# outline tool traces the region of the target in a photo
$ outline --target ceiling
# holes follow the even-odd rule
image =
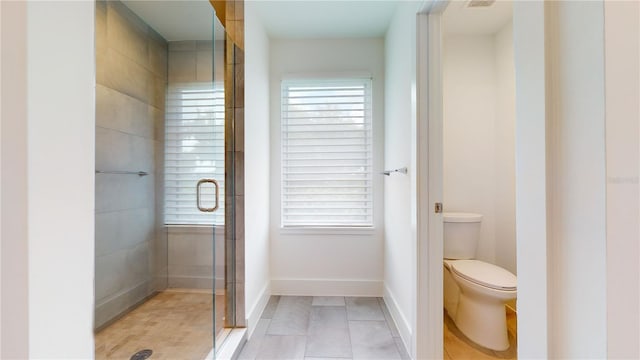
[[[397,0],[245,0],[251,2],[271,38],[333,38],[356,37],[383,37],[389,24],[398,6],[402,1]],[[152,1],[130,0],[121,1],[159,33],[168,41],[191,40],[210,40],[212,24],[215,17],[211,6],[208,0],[156,0]],[[486,34],[496,33],[512,19],[512,0],[496,0],[490,7],[466,8],[467,0],[452,0],[445,11],[443,21],[445,34],[465,33]],[[223,34],[220,23],[215,19],[218,29],[216,38],[221,39]],[[407,0],[417,2],[423,0]]]
[[[211,40],[213,23],[215,16],[211,5],[208,0],[193,0],[171,1],[160,0],[152,1],[130,0],[121,0],[124,4],[141,18],[168,41],[191,40]],[[217,18],[215,22],[218,29],[216,32],[216,39],[223,39],[223,30]]]
[[[512,20],[512,1],[506,0],[496,0],[491,6],[485,7],[474,7],[470,8],[466,7],[467,1],[454,0],[450,2],[445,11],[443,17],[443,25],[445,34],[467,34],[471,33],[478,34],[494,34],[503,28],[506,24]]]
[[[396,0],[297,0],[293,1],[271,0],[254,1],[253,5],[271,38],[339,38],[348,37],[383,37],[398,5],[402,1]]]
[[[397,0],[245,0],[252,3],[270,37],[275,38],[322,38],[355,37],[383,37],[395,11],[401,1]],[[149,1],[133,0],[122,0],[123,3],[159,33],[168,41],[189,40],[210,40],[213,12],[209,0],[153,0]]]

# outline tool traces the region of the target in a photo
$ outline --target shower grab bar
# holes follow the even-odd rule
[[[97,174],[116,174],[133,175],[137,175],[141,177],[143,176],[147,176],[148,174],[147,172],[141,171],[111,171],[95,170],[96,175]]]

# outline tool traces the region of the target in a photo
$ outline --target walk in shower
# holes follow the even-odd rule
[[[226,31],[223,22],[239,24],[242,1],[210,2],[203,0],[177,1],[125,1],[96,1],[96,159],[95,304],[96,358],[185,358],[194,359],[212,357],[231,329],[243,325],[244,310],[237,300],[239,291],[235,262],[244,255],[237,248],[237,201],[242,199],[241,177],[236,176],[243,164],[236,142],[236,125],[242,104],[241,35]],[[217,17],[212,2],[220,13]]]

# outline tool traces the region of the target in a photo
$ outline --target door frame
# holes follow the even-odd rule
[[[516,225],[518,288],[518,358],[547,358],[549,354],[548,338],[549,322],[549,279],[548,258],[551,252],[547,243],[547,159],[548,155],[547,140],[546,98],[553,85],[548,83],[546,65],[547,60],[546,37],[553,37],[545,27],[545,3],[541,1],[519,2],[513,1],[513,31],[516,79]],[[443,12],[450,0],[426,0],[417,18],[416,71],[417,104],[416,145],[417,189],[417,258],[415,330],[412,337],[416,359],[430,359],[443,358],[443,318],[442,217],[433,211],[435,202],[442,202],[442,66],[441,62],[443,33],[441,26]]]
[[[434,211],[435,203],[442,202],[442,129],[443,107],[441,49],[443,36],[441,26],[442,14],[448,4],[448,0],[431,0],[424,4],[416,19],[416,78],[417,111],[416,122],[416,167],[417,179],[416,183],[417,231],[417,283],[416,320],[413,338],[416,359],[443,359],[443,268],[442,215]]]

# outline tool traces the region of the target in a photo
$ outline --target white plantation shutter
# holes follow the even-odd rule
[[[373,227],[372,160],[373,155],[372,130],[371,79],[345,79],[332,81],[322,80],[285,80],[282,84],[282,227]]]
[[[224,224],[224,91],[222,87],[207,83],[187,83],[171,85],[168,90],[166,109],[165,130],[165,224],[201,225]],[[219,202],[220,208],[214,213],[199,212],[196,203],[196,184],[202,178],[212,178],[218,181],[220,188]],[[201,204],[205,207],[213,207],[215,202],[213,186],[205,183],[201,189]]]

